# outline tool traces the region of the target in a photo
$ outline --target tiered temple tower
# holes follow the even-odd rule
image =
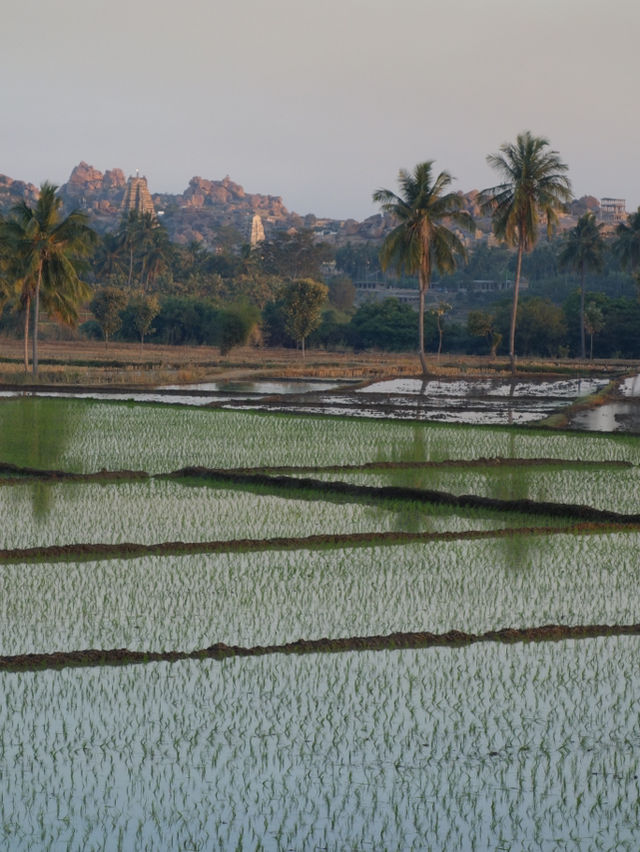
[[[155,217],[155,211],[153,203],[148,187],[146,177],[140,177],[138,172],[136,172],[136,177],[130,176],[128,180],[121,208],[122,212],[126,216],[129,212],[133,211],[139,215],[148,214]]]
[[[253,248],[260,242],[265,241],[265,233],[261,217],[257,213],[252,218],[249,242],[251,247]]]

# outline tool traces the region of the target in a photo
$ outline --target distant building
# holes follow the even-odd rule
[[[389,287],[383,283],[373,282],[355,281],[356,292],[354,302],[357,307],[368,302],[378,303],[390,298],[394,298],[401,302],[409,305],[417,311],[419,307],[419,289]],[[510,279],[500,280],[475,280],[457,284],[450,290],[444,286],[442,279],[432,283],[429,292],[460,294],[502,293],[512,291],[514,287],[514,280]],[[527,290],[529,285],[527,278],[520,278],[520,290]],[[429,310],[429,306],[425,306],[425,310]]]
[[[140,215],[149,214],[155,217],[155,208],[147,185],[147,181],[146,177],[140,177],[137,172],[135,177],[130,176],[128,180],[121,207],[123,214],[126,215],[132,211]]]
[[[626,203],[626,199],[608,198],[602,198],[600,201],[600,221],[609,224],[616,224],[627,219]]]

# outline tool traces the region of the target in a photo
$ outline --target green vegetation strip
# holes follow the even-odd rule
[[[196,467],[188,467],[164,476],[171,478],[206,479],[211,481],[279,488],[291,493],[310,491],[355,498],[413,501],[447,506],[459,509],[478,509],[502,512],[513,512],[539,516],[573,518],[585,521],[636,525],[640,523],[640,513],[626,514],[608,510],[601,510],[589,506],[522,499],[509,500],[472,495],[456,495],[446,492],[395,486],[367,486],[338,481],[326,481],[309,478],[291,477],[279,475],[249,474]]]
[[[302,537],[280,537],[265,539],[233,539],[192,542],[177,541],[146,544],[128,542],[116,543],[83,543],[0,550],[0,564],[5,563],[84,561],[137,558],[147,556],[184,555],[206,553],[257,552],[277,550],[307,550],[325,547],[367,547],[431,542],[504,538],[521,535],[549,536],[555,534],[598,534],[640,531],[640,519],[635,523],[611,523],[597,524],[586,522],[556,527],[552,526],[505,528],[493,530],[475,530],[440,532],[405,532],[401,531],[340,534],[321,534]]]
[[[93,649],[65,652],[0,656],[0,671],[17,672],[32,672],[48,669],[113,665],[126,665],[159,662],[174,662],[188,660],[222,660],[233,657],[254,657],[278,654],[299,654],[338,653],[357,651],[403,650],[437,647],[460,648],[483,642],[515,643],[557,641],[616,636],[640,636],[640,624],[626,625],[546,625],[528,628],[507,628],[475,634],[453,630],[442,634],[423,632],[403,632],[376,636],[307,640],[301,639],[290,643],[245,647],[218,643],[206,648],[189,652],[175,651],[152,652],[123,649]]]

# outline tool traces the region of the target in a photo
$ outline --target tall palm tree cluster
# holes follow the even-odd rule
[[[15,205],[8,220],[0,222],[0,239],[5,269],[3,293],[6,298],[13,294],[18,297],[24,309],[24,348],[25,370],[28,370],[28,344],[30,317],[32,313],[32,369],[35,376],[38,371],[38,328],[41,303],[48,315],[66,323],[73,324],[77,321],[77,306],[89,296],[89,289],[80,279],[78,272],[80,260],[88,254],[95,240],[95,232],[89,227],[86,215],[78,210],[63,218],[61,208],[62,202],[57,193],[57,187],[49,183],[43,183],[36,205],[31,208],[25,201]]]
[[[400,170],[399,181],[402,192],[401,197],[385,189],[375,191],[372,198],[399,222],[383,243],[380,260],[384,268],[392,264],[399,272],[418,273],[420,290],[419,332],[419,356],[423,372],[427,372],[423,332],[424,296],[434,268],[443,273],[452,272],[458,260],[466,257],[463,243],[449,225],[454,224],[470,229],[473,224],[470,216],[462,211],[463,198],[455,193],[443,193],[453,180],[446,170],[434,178],[432,174],[433,160],[417,165],[412,175]],[[492,214],[495,234],[517,248],[517,264],[510,332],[510,367],[515,371],[515,330],[522,259],[523,252],[530,250],[536,243],[540,218],[545,217],[549,233],[557,221],[557,212],[571,197],[571,188],[566,174],[567,168],[545,138],[536,137],[527,131],[517,136],[515,144],[504,143],[497,154],[488,155],[487,161],[503,178],[503,183],[481,192],[481,207]]]
[[[517,250],[516,269],[509,335],[509,356],[512,373],[516,368],[515,336],[523,255],[535,246],[543,223],[550,237],[558,221],[558,214],[572,198],[571,185],[567,175],[568,168],[546,138],[525,131],[517,136],[515,143],[503,143],[496,154],[487,155],[487,163],[500,175],[501,183],[481,191],[479,198],[482,211],[491,215],[495,235]],[[400,195],[383,188],[374,192],[373,198],[398,223],[383,242],[380,258],[383,269],[391,266],[399,273],[418,274],[420,295],[419,320],[419,356],[423,372],[427,372],[424,348],[424,302],[433,269],[443,273],[451,273],[458,261],[467,258],[464,245],[452,225],[468,229],[473,226],[472,220],[462,209],[462,196],[447,191],[453,179],[446,170],[434,177],[432,160],[416,165],[413,173],[399,171]],[[585,333],[593,334],[599,321],[585,304],[585,274],[602,269],[605,244],[594,215],[587,212],[569,234],[560,256],[560,265],[574,270],[580,278],[581,357],[586,357]],[[617,227],[613,249],[623,267],[634,272],[640,297],[640,209]]]

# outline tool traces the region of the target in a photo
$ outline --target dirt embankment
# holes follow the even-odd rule
[[[71,388],[116,385],[140,388],[160,384],[246,379],[251,380],[274,378],[323,378],[375,380],[391,377],[420,375],[420,365],[414,353],[328,351],[312,349],[307,351],[304,360],[296,350],[247,347],[239,347],[223,357],[217,348],[205,346],[176,346],[111,342],[107,348],[103,342],[80,340],[40,342],[40,370],[37,380],[24,371],[22,340],[4,337],[0,342],[0,385],[21,387],[53,384]],[[584,362],[567,359],[521,359],[518,363],[518,372],[529,377],[569,376],[594,374],[618,376],[637,367],[636,363],[619,361]],[[443,356],[438,363],[435,355],[427,356],[431,376],[461,377],[509,375],[508,358],[489,359],[485,356]]]
[[[299,654],[337,653],[351,651],[368,651],[418,649],[437,647],[457,648],[485,642],[512,644],[520,642],[541,642],[616,636],[640,636],[640,624],[622,625],[552,625],[523,628],[507,628],[475,634],[455,630],[440,634],[425,632],[394,633],[387,635],[307,640],[302,639],[289,643],[247,647],[217,643],[206,648],[189,652],[175,651],[137,651],[126,649],[92,649],[44,654],[32,654],[0,656],[0,671],[15,672],[39,671],[45,669],[115,665],[124,665],[191,660],[222,660],[232,657],[253,657],[277,654]]]

